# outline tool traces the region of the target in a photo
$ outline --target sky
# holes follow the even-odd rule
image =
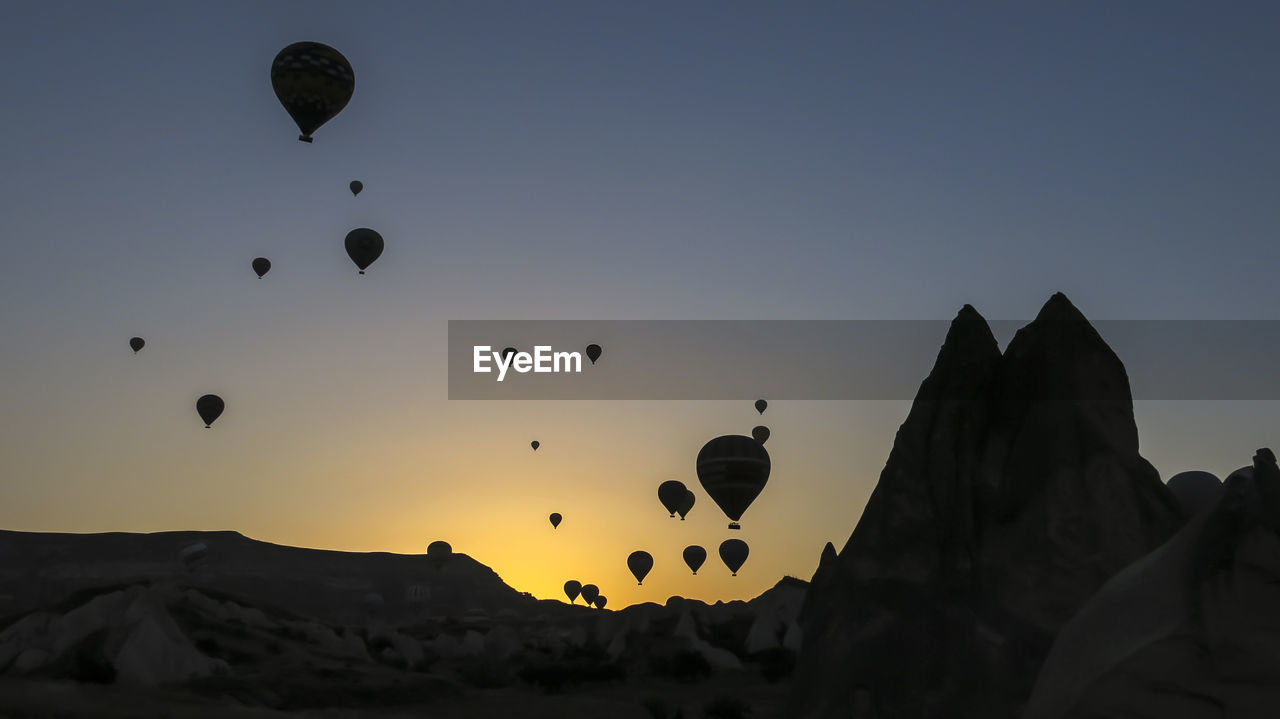
[[[876,481],[910,401],[773,401],[762,419],[747,401],[449,401],[446,337],[449,320],[949,319],[967,302],[991,319],[1030,319],[1054,291],[1064,291],[1089,319],[1279,319],[1280,142],[1280,6],[1267,2],[890,3],[592,2],[0,2],[0,247],[7,259],[0,300],[0,528],[74,532],[233,529],[263,541],[329,549],[418,553],[436,538],[492,567],[514,588],[555,599],[568,578],[598,584],[613,608],[680,595],[709,601],[752,598],[787,574],[808,579],[826,542],[844,545]],[[1274,442],[1280,403],[1208,400],[1135,403],[1143,453],[1165,477],[1194,468],[1225,475]],[[771,481],[742,520],[752,556],[736,578],[717,562],[714,548],[732,533],[693,477],[694,456],[706,440],[762,423],[770,426]],[[352,62],[357,83],[351,103],[306,145],[270,88],[269,67],[278,50],[302,39],[332,44]],[[360,277],[342,247],[354,227],[373,227],[386,238],[386,253]],[[688,521],[671,520],[655,499],[658,483],[679,478],[701,495]],[[207,431],[194,414],[194,399],[210,391],[226,398],[228,411]],[[656,566],[642,587],[628,576],[624,558],[636,548],[652,552]],[[713,556],[695,578],[681,564],[680,549],[697,542]],[[274,262],[263,281],[248,266],[258,255]],[[149,344],[135,356],[126,343],[136,334]]]

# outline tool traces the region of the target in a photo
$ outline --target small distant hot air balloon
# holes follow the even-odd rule
[[[253,260],[251,264],[254,271],[260,280],[270,269],[272,264],[267,258],[259,257]]]
[[[145,345],[145,340],[140,337],[132,337],[129,341],[129,345],[135,354],[139,352]]]
[[[193,572],[203,567],[206,563],[208,551],[207,545],[202,542],[197,542],[184,546],[179,552],[179,559],[187,571]]]
[[[767,408],[767,404],[766,400],[762,399],[757,399],[754,404],[756,410],[762,415]]]
[[[752,429],[751,436],[758,442],[763,445],[767,441],[770,436],[770,431],[768,427],[764,426],[757,426]]]
[[[601,610],[605,608],[607,603],[607,598],[603,595],[598,595],[594,603],[595,607]]]
[[[452,556],[452,549],[450,544],[443,540],[437,540],[430,543],[425,551],[427,555],[431,560],[438,571],[443,565]]]
[[[699,452],[696,462],[696,471],[703,488],[731,520],[729,529],[740,529],[739,521],[742,515],[764,488],[769,476],[771,465],[768,453],[760,443],[749,437],[738,435],[726,435],[710,440]]]
[[[583,588],[580,582],[573,580],[569,580],[564,585],[564,592],[573,604]]]
[[[516,348],[512,347],[507,347],[502,350],[501,355],[504,362],[509,362],[511,356],[517,354]]]
[[[643,579],[651,570],[653,566],[653,557],[647,552],[638,550],[631,553],[627,559],[627,566],[640,585],[642,585]]]
[[[585,352],[593,366],[602,354],[602,349],[600,345],[592,343],[587,346]]]
[[[1202,471],[1187,471],[1176,474],[1167,481],[1166,485],[1188,516],[1194,516],[1212,507],[1217,503],[1223,492],[1223,484],[1215,475]]]
[[[301,132],[299,140],[310,143],[314,132],[341,111],[351,99],[354,89],[354,72],[346,58],[334,48],[315,42],[298,42],[290,45],[279,52],[272,64],[271,81],[274,92]]]
[[[363,189],[363,183],[358,180],[353,180],[349,186],[350,190],[354,196],[358,196]]]
[[[349,256],[359,269],[359,274],[363,275],[368,267],[379,258],[384,249],[384,240],[380,234],[370,228],[358,228],[348,233],[345,240],[345,247]]]
[[[593,584],[582,585],[580,592],[580,596],[585,600],[588,605],[594,604],[595,600],[599,597],[599,588]]]
[[[682,482],[675,480],[668,480],[659,485],[658,492],[658,497],[662,505],[666,508],[670,515],[670,517],[674,517],[679,506],[686,500],[687,488]]]
[[[197,412],[201,418],[206,424],[206,428],[210,428],[212,423],[221,415],[225,407],[224,401],[219,396],[212,394],[206,394],[198,399],[196,403],[196,408]]]
[[[684,498],[678,506],[677,505],[676,511],[680,516],[682,522],[694,506],[696,499],[696,497],[692,490],[687,490]]]
[[[537,451],[540,446],[540,442],[536,440],[535,440],[530,443],[530,445],[533,451]]]
[[[736,573],[746,561],[749,553],[749,547],[743,540],[737,539],[729,539],[721,543],[719,550],[720,557],[727,567],[731,569],[732,576],[736,576]]]
[[[553,529],[558,527],[562,520],[562,515],[559,513],[553,513],[549,515],[549,520],[553,527]]]
[[[683,550],[683,557],[685,562],[696,576],[698,569],[705,563],[707,556],[706,550],[702,547],[697,545],[690,545]]]

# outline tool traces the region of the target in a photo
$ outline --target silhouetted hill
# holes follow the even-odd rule
[[[875,489],[845,548],[817,572],[801,622],[806,637],[797,672],[795,698],[802,718],[889,717],[896,719],[1015,718],[1057,631],[1109,577],[1164,542],[1184,521],[1183,513],[1153,467],[1140,456],[1127,375],[1120,360],[1063,294],[1055,294],[1001,354],[986,322],[972,307],[964,306],[953,322],[932,371],[922,384]]]

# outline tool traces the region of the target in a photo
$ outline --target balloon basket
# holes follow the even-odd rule
[[[736,522],[732,522],[728,524],[728,529],[733,530],[741,530],[741,525]]]
[[[305,135],[300,135],[298,139],[301,141],[309,144],[313,142],[313,138],[309,136]]]

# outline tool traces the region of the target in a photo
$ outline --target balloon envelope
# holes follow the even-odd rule
[[[766,410],[767,406],[766,400],[762,399],[757,399],[754,404],[756,410],[761,414]]]
[[[207,429],[221,415],[225,407],[224,401],[219,396],[212,394],[206,394],[197,400],[196,407],[198,414],[205,423]]]
[[[771,467],[769,455],[760,443],[749,437],[738,435],[725,435],[709,441],[699,452],[696,462],[696,471],[703,488],[731,520],[730,529],[739,529],[738,522],[743,514],[763,489],[768,479]]]
[[[427,556],[438,557],[448,556],[452,554],[452,550],[451,546],[448,542],[441,540],[437,540],[430,543],[427,548]]]
[[[1168,480],[1167,486],[1188,516],[1194,516],[1216,504],[1223,491],[1222,482],[1212,473],[1201,471],[1187,471],[1175,475]]]
[[[653,566],[653,557],[647,552],[639,550],[633,552],[628,556],[627,565],[633,575],[641,586],[645,576],[650,572]]]
[[[271,70],[271,83],[276,96],[301,131],[300,141],[312,142],[311,134],[341,111],[351,99],[354,89],[354,72],[346,58],[334,48],[315,42],[298,42],[285,47],[274,59]]]
[[[363,182],[356,180],[350,183],[349,187],[351,192],[352,192],[353,196],[357,196],[361,192],[363,188]]]
[[[604,609],[607,603],[607,597],[600,595],[598,595],[594,603],[597,609]]]
[[[554,529],[558,527],[562,520],[562,515],[558,513],[553,513],[549,515],[549,520]]]
[[[707,556],[706,550],[702,547],[697,545],[690,545],[684,549],[683,554],[684,561],[689,567],[695,576],[698,569],[705,563]]]
[[[509,358],[517,353],[517,350],[513,347],[507,347],[502,350],[501,355],[504,361],[504,362],[509,361]]]
[[[349,256],[359,269],[361,275],[375,261],[380,257],[384,248],[384,241],[380,234],[370,228],[358,228],[348,233],[345,239],[345,247]]]
[[[142,349],[145,345],[145,340],[140,337],[132,337],[129,341],[129,345],[135,354]]]
[[[593,604],[599,595],[599,590],[597,586],[593,584],[582,585],[580,592],[580,596],[589,604]]]
[[[749,553],[749,547],[743,540],[737,539],[730,539],[723,541],[719,548],[719,554],[722,560],[735,576],[737,572],[745,562]]]
[[[540,447],[540,442],[536,440],[535,440],[530,443],[531,448],[535,451]]]
[[[593,366],[602,354],[602,348],[597,344],[591,344],[586,347],[585,352]]]
[[[677,507],[676,511],[680,516],[682,522],[695,504],[696,498],[692,490],[687,490],[684,498]]]
[[[678,507],[686,499],[686,495],[688,491],[686,487],[682,482],[675,480],[668,480],[659,485],[658,492],[658,497],[661,503],[667,510],[672,518],[674,517]]]
[[[762,445],[767,441],[770,436],[770,431],[768,427],[764,426],[757,426],[752,429],[751,437]]]
[[[252,267],[258,278],[262,278],[271,268],[271,263],[267,258],[259,257],[252,261]]]
[[[581,593],[582,587],[581,583],[575,580],[569,580],[564,585],[564,591],[566,595],[570,600],[572,604]]]

